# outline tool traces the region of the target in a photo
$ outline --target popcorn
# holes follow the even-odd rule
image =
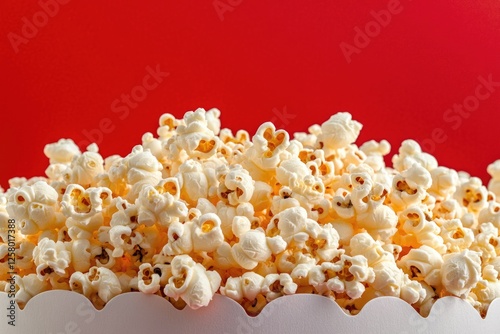
[[[308,223],[311,224],[316,222],[307,218],[307,213],[305,209],[301,207],[292,207],[285,210],[274,216],[267,228],[267,233],[273,236],[278,234],[288,243],[292,242],[293,240],[301,238],[307,240],[308,236],[305,231]]]
[[[393,188],[396,190],[390,194],[391,203],[398,211],[412,205],[421,204],[427,196],[426,190],[432,185],[432,181],[431,174],[419,164],[415,163],[409,168],[394,177],[393,182]]]
[[[168,178],[163,180],[155,187],[151,185],[144,185],[136,201],[137,209],[137,222],[148,226],[152,226],[157,222],[163,227],[167,227],[173,222],[175,222],[185,218],[188,214],[188,209],[185,203],[179,199],[180,188],[177,179],[173,178]]]
[[[320,198],[325,193],[325,187],[321,179],[322,178],[311,176],[311,170],[303,162],[298,159],[292,159],[284,160],[276,170],[276,179],[281,185],[289,187],[296,198],[298,194],[306,200],[313,201]]]
[[[407,236],[413,236],[416,240],[416,245],[409,243],[413,246],[422,245],[427,245],[435,249],[442,254],[447,250],[443,239],[440,235],[440,229],[434,221],[429,221],[421,207],[417,206],[412,206],[401,213],[400,218],[403,221],[402,226],[402,230],[408,234]]]
[[[295,294],[297,288],[297,284],[293,282],[293,280],[290,275],[285,273],[279,274],[270,274],[266,275],[262,284],[262,291],[265,296],[267,301],[271,301],[281,296]]]
[[[421,148],[419,144],[413,140],[404,140],[399,149],[399,154],[394,155],[392,159],[393,166],[396,170],[401,172],[409,168],[417,163],[429,171],[433,170],[434,168],[438,167],[437,161],[434,157],[427,153],[422,152]]]
[[[335,166],[333,162],[326,160],[323,150],[319,150],[303,149],[299,151],[298,157],[311,171],[313,176],[320,177],[325,185],[331,183],[335,177]]]
[[[395,234],[398,218],[394,211],[388,206],[382,205],[381,201],[387,191],[384,190],[382,185],[378,184],[373,184],[370,177],[367,173],[354,173],[351,174],[354,181],[352,191],[350,196],[352,204],[356,213],[356,219],[360,227],[365,229],[369,233],[376,238],[379,238],[385,241]]]
[[[482,184],[481,179],[474,177],[467,180],[460,185],[454,195],[455,199],[465,207],[472,213],[477,213],[487,205],[487,189]]]
[[[71,256],[70,252],[66,250],[64,243],[60,241],[55,242],[48,239],[42,239],[33,250],[33,257],[36,268],[36,273],[39,280],[44,280],[54,272],[54,275],[63,276],[67,274],[66,269],[68,268],[71,261]]]
[[[329,198],[323,198],[316,201],[313,201],[309,204],[311,204],[308,209],[308,217],[314,220],[317,220],[319,224],[324,224],[329,222],[331,218],[330,213],[331,206],[331,202]]]
[[[160,275],[154,271],[153,267],[148,263],[144,263],[139,266],[138,281],[138,287],[141,292],[149,294],[153,294],[157,292],[161,288],[160,283]]]
[[[192,227],[193,250],[196,252],[204,251],[207,252],[211,252],[215,250],[222,244],[224,240],[224,236],[221,227],[221,221],[217,215],[213,213],[207,213],[194,220]]]
[[[84,239],[74,240],[66,244],[66,249],[70,252],[71,256],[71,261],[73,268],[77,271],[86,272],[90,269],[91,265],[91,259],[93,255],[95,256],[98,251],[100,247],[95,244],[91,244],[90,240]]]
[[[434,249],[428,246],[424,245],[420,247],[412,249],[404,256],[400,259],[399,264],[405,272],[412,279],[420,282],[422,281],[431,286],[440,287],[441,283],[440,280],[441,268],[443,264],[442,255]]]
[[[488,263],[496,258],[500,255],[500,238],[498,229],[493,224],[489,223],[484,223],[480,225],[478,230],[479,232],[475,237],[473,244],[471,245],[471,249],[479,253],[481,257],[483,263]]]
[[[146,132],[142,137],[142,146],[145,150],[149,150],[157,159],[162,165],[168,162],[167,152],[163,148],[162,141],[158,139],[154,138],[153,134],[149,132]]]
[[[234,165],[228,170],[219,170],[219,177],[220,181],[219,186],[218,193],[221,198],[228,201],[230,205],[237,205],[241,203],[247,203],[252,197],[254,189],[254,182],[247,171],[243,169],[241,165]]]
[[[111,227],[120,225],[127,226],[135,227],[138,223],[138,207],[136,204],[132,204],[118,196],[115,200],[113,213],[111,214],[111,218],[109,224]]]
[[[343,188],[338,188],[335,195],[332,199],[332,207],[336,214],[342,218],[347,220],[355,217],[355,210],[352,203],[350,191]]]
[[[243,145],[249,142],[250,135],[249,134],[246,130],[238,130],[234,136],[233,135],[232,131],[229,129],[225,128],[220,130],[219,136],[222,141],[226,144],[230,143],[237,144],[241,144]]]
[[[281,236],[267,237],[264,231],[260,228],[248,231],[241,236],[239,242],[233,245],[231,250],[231,254],[235,262],[244,269],[250,270],[256,267],[259,262],[264,262],[270,258],[272,254],[277,254],[284,250],[286,246],[286,243]]]
[[[193,205],[199,199],[207,197],[209,188],[208,180],[204,172],[203,167],[200,163],[195,160],[188,159],[179,166],[179,171],[177,175],[179,179],[179,184],[182,188],[183,198],[189,203]]]
[[[333,227],[333,226],[329,223],[315,229],[318,231],[313,231],[309,234],[309,238],[306,242],[307,249],[313,257],[321,261],[332,261],[336,257],[340,255],[341,251],[338,249],[340,237],[337,231]],[[314,223],[311,225],[315,227]]]
[[[253,206],[255,211],[262,211],[267,209],[271,205],[272,201],[271,202],[272,187],[268,184],[264,182],[260,181],[254,181],[254,190],[252,196],[248,202]]]
[[[431,186],[428,191],[434,197],[441,200],[450,198],[455,192],[458,184],[458,176],[457,172],[451,169],[444,167],[439,166],[430,171],[432,182]]]
[[[153,154],[149,151],[144,149],[141,145],[138,145],[133,148],[131,153],[124,158],[115,160],[108,173],[110,182],[119,184],[115,187],[119,191],[118,194],[125,197],[131,202],[134,202],[138,196],[144,185],[148,184],[156,186],[162,177],[161,171],[163,167]]]
[[[368,266],[368,261],[364,256],[360,255],[350,256],[342,254],[337,262],[333,263],[329,262],[324,262],[319,266],[314,267],[309,277],[309,281],[315,288],[318,293],[323,293],[327,290],[331,290],[340,295],[344,293],[352,299],[359,299],[365,290],[363,283],[372,283],[375,278],[374,270]]]
[[[290,275],[294,281],[298,286],[297,290],[299,291],[299,293],[306,292],[313,293],[313,289],[312,286],[309,286],[308,278],[311,270],[315,265],[315,261],[309,261],[311,262],[306,262],[298,264],[291,272]],[[300,285],[300,291],[299,290]]]
[[[361,255],[366,258],[370,267],[372,267],[380,262],[384,262],[390,260],[392,261],[393,257],[390,253],[384,250],[382,246],[380,241],[374,240],[369,234],[365,232],[361,232],[353,236],[350,241],[349,247],[351,256]]]
[[[110,270],[106,268],[91,267],[89,271],[87,276],[94,291],[97,292],[97,296],[91,297],[91,300],[94,299],[94,305],[97,299],[98,306],[101,302],[104,304],[114,297],[122,292],[120,283],[115,273]]]
[[[58,142],[45,145],[44,149],[44,153],[49,159],[50,164],[64,164],[68,165],[72,162],[73,158],[80,155],[81,153],[78,147],[73,140],[69,139],[60,139]]]
[[[376,264],[373,268],[375,279],[371,285],[378,295],[400,297],[410,304],[413,304],[417,302],[425,296],[425,291],[417,281],[413,281],[398,267],[394,261],[387,260]]]
[[[252,145],[245,152],[245,158],[242,164],[245,169],[248,170],[254,180],[264,181],[264,182],[269,180],[269,176],[266,175],[267,172],[277,167],[281,161],[281,153],[285,152],[290,143],[289,142],[289,134],[283,130],[276,130],[274,124],[267,122],[261,125],[252,139]]]
[[[482,277],[475,286],[472,291],[476,297],[479,304],[478,308],[482,317],[486,315],[487,308],[492,301],[497,298],[500,298],[500,283],[498,279],[499,273],[492,265],[488,265],[483,268]]]
[[[159,122],[159,127],[157,130],[158,135],[159,135],[162,140],[167,139],[174,135],[176,130],[179,125],[184,124],[184,120],[179,120],[175,118],[172,114],[167,113],[160,115]]]
[[[169,255],[180,255],[184,253],[191,253],[193,249],[193,243],[191,235],[192,233],[192,222],[181,223],[179,222],[174,222],[169,226],[168,233],[168,241],[166,245],[162,248],[162,254]]]
[[[481,264],[480,253],[468,250],[457,253],[447,254],[443,256],[443,264],[441,270],[442,282],[444,289],[454,295],[461,297],[465,295],[476,285],[480,278],[481,274]]]
[[[142,241],[142,234],[135,231],[129,226],[118,225],[113,227],[109,231],[110,243],[114,248],[112,255],[114,257],[119,257],[123,256],[124,252],[129,252],[135,249]]]
[[[500,228],[500,203],[499,203],[495,201],[489,201],[487,206],[482,209],[479,213],[478,218],[478,224],[480,224],[488,222],[492,223],[495,227]]]
[[[85,274],[79,271],[77,271],[72,274],[69,282],[71,290],[78,293],[83,295],[90,299],[95,292],[94,287],[93,287],[87,274]]]
[[[425,296],[421,299],[412,305],[420,314],[421,316],[426,317],[428,316],[434,303],[436,298],[438,297],[432,287],[427,284],[423,282],[420,282],[421,285],[425,292]]]
[[[220,275],[214,271],[208,271],[200,264],[194,262],[190,256],[186,255],[179,255],[173,258],[171,265],[172,271],[172,277],[169,278],[168,283],[165,287],[164,294],[176,300],[180,298],[191,308],[196,309],[203,306],[207,306],[213,295],[219,288],[221,280]]]
[[[487,166],[487,171],[490,175],[493,178],[489,181],[488,186],[488,190],[489,190],[495,194],[497,198],[500,198],[500,159]]]
[[[64,177],[64,180],[69,183],[75,183],[83,185],[86,187],[93,186],[97,185],[96,179],[97,175],[98,175],[104,171],[103,165],[104,161],[101,155],[97,151],[97,147],[89,146],[90,150],[74,158],[67,173]]]
[[[14,276],[16,287],[15,300],[17,304],[20,308],[24,308],[24,307],[29,300],[36,295],[45,291],[50,290],[50,284],[45,280],[39,280],[36,274],[31,274],[21,277],[15,274]]]
[[[426,297],[427,292],[422,286],[419,282],[410,280],[406,274],[403,278],[403,284],[401,288],[400,298],[404,300],[410,304],[415,304],[422,301]]]
[[[111,201],[111,191],[106,188],[95,188],[93,187],[86,189],[78,184],[72,184],[67,187],[61,203],[62,211],[65,216],[81,222],[89,220],[95,215],[101,212]]]
[[[45,146],[44,152],[50,163],[45,172],[47,177],[9,179],[10,189],[0,191],[0,289],[8,289],[9,254],[13,247],[16,258],[16,299],[22,308],[33,295],[52,289],[71,290],[86,296],[98,310],[119,293],[138,291],[167,298],[177,309],[205,307],[217,292],[239,302],[248,314],[257,315],[267,303],[283,295],[299,293],[316,293],[336,301],[346,313],[357,314],[368,301],[379,296],[394,296],[404,300],[426,317],[435,300],[442,296],[455,295],[465,299],[483,315],[493,300],[500,297],[500,159],[487,167],[492,178],[486,188],[479,178],[441,166],[413,140],[405,140],[392,160],[394,168],[386,167],[384,157],[391,149],[386,140],[365,142],[359,148],[355,143],[362,126],[347,113],[338,113],[322,124],[311,125],[306,133],[289,134],[268,122],[261,125],[252,138],[246,130],[221,129],[219,110],[198,108],[179,119],[168,113],[160,117],[157,138],[148,131],[126,157],[114,155],[102,159],[96,144],[91,144],[83,154],[71,139],[64,139]],[[10,218],[15,220],[13,233]]]
[[[359,148],[367,157],[365,163],[369,165],[375,172],[381,171],[385,167],[385,163],[383,157],[389,153],[391,149],[391,147],[388,141],[384,140],[378,142],[371,140],[362,144]]]
[[[220,139],[216,135],[213,130],[219,131],[218,130],[216,111],[212,111],[206,112],[203,108],[199,108],[195,111],[187,112],[184,116],[184,124],[179,124],[176,129],[177,135],[169,139],[169,149],[171,153],[182,150],[191,158],[200,158],[207,159],[214,155],[215,155],[220,144]]]
[[[220,131],[221,123],[219,118],[220,118],[221,113],[219,109],[215,108],[212,108],[207,111],[205,115],[207,122],[207,126],[215,135],[219,135]]]
[[[238,277],[231,277],[227,279],[225,286],[221,286],[220,289],[221,294],[225,295],[239,302],[244,298],[250,301],[252,301],[256,299],[258,295],[262,292],[262,288],[265,278],[262,276],[253,272],[245,272],[242,276]]]
[[[448,221],[447,221],[441,225],[441,230],[440,234],[442,237],[445,244],[449,252],[459,252],[462,250],[469,248],[474,240],[474,233],[471,229],[463,227],[462,222],[458,219],[453,219]]]
[[[0,244],[0,267],[2,271],[2,275],[1,273],[0,278],[1,279],[5,281],[10,275],[7,275],[7,272],[9,272],[9,267],[8,260],[9,256],[8,245],[7,243],[2,243],[4,244]]]
[[[335,230],[336,230],[339,235],[339,244],[345,245],[349,244],[349,242],[353,236],[354,234],[354,229],[352,225],[348,222],[341,220],[335,220],[330,223]]]
[[[37,233],[41,230],[46,230],[52,228],[58,227],[58,196],[57,192],[44,181],[39,181],[31,185],[24,185],[12,192],[9,196],[6,209],[10,217],[16,220],[20,232],[27,235],[32,235]]]
[[[300,207],[300,202],[296,198],[292,197],[292,191],[289,187],[283,186],[279,191],[279,195],[273,196],[270,209],[270,214],[274,215],[279,213],[289,208],[296,207]]]
[[[112,256],[112,252],[111,248],[105,247],[101,247],[101,249],[95,256],[95,262],[97,267],[102,267],[110,269],[114,267],[116,264],[116,260]]]
[[[467,212],[467,210],[460,206],[460,204],[454,199],[452,198],[441,202],[437,202],[435,206],[432,211],[436,218],[445,219],[449,220],[450,219],[459,218],[463,219]],[[472,224],[467,224],[470,225]]]
[[[325,155],[328,156],[334,152],[332,151],[344,148],[355,141],[359,135],[362,125],[358,122],[352,120],[352,116],[346,112],[342,112],[331,116],[329,120],[325,122],[321,125],[321,131],[317,137],[317,141],[322,149],[325,151]]]

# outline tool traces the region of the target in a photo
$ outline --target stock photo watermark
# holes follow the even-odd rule
[[[263,310],[258,316],[254,317],[243,315],[238,316],[237,320],[238,324],[235,330],[236,331],[232,333],[243,334],[259,333],[263,332],[261,328],[266,320],[267,319],[272,316],[276,309],[276,303],[270,302],[265,306]],[[228,333],[224,331],[224,334],[228,334]]]
[[[284,106],[281,111],[277,108],[273,108],[272,112],[274,116],[269,120],[275,125],[277,129],[284,128],[290,124],[292,120],[296,118],[297,115],[292,113],[288,113],[287,108],[287,106]]]
[[[452,107],[445,110],[442,116],[445,125],[455,131],[461,127],[464,121],[470,117],[479,107],[480,103],[488,99],[496,90],[500,85],[500,81],[494,81],[491,73],[486,77],[480,75],[477,79],[478,83],[475,88],[473,93],[465,97],[461,103],[454,103]],[[448,139],[447,130],[443,127],[435,127],[431,132],[429,137],[423,139],[420,143],[423,150],[429,153],[433,153],[438,145],[443,143]]]
[[[25,16],[21,18],[21,24],[20,32],[18,33],[12,31],[7,34],[7,37],[16,55],[20,50],[20,46],[28,44],[30,40],[34,39],[38,35],[39,31],[49,23],[50,19],[55,17],[59,13],[61,6],[67,4],[72,0],[40,0],[38,3],[40,10],[37,11],[30,17]]]
[[[355,34],[352,43],[353,44],[342,41],[339,46],[348,64],[352,63],[352,58],[354,54],[358,55],[370,44],[372,40],[380,35],[384,28],[386,28],[391,22],[394,16],[400,14],[404,8],[400,0],[389,0],[385,9],[378,10],[378,11],[373,10],[369,13],[372,19],[365,24],[364,27],[355,26],[354,29]]]
[[[438,302],[433,304],[432,309],[429,315],[425,318],[415,312],[413,312],[408,320],[409,326],[414,333],[413,329],[417,329],[417,333],[428,333],[428,328],[433,322],[439,321],[440,315],[441,317],[446,310],[442,303]],[[409,332],[404,331],[400,334],[405,334]]]
[[[7,244],[8,248],[7,259],[8,270],[7,274],[10,275],[7,281],[8,285],[7,286],[8,305],[6,309],[7,313],[8,325],[12,326],[16,326],[16,316],[17,308],[15,299],[16,291],[15,275],[17,274],[16,270],[16,257],[15,252],[16,238],[16,234],[15,219],[8,219],[7,232],[8,237]]]
[[[81,323],[72,320],[67,322],[61,330],[54,333],[50,332],[47,334],[76,334],[87,333],[84,331],[82,331],[82,328],[91,323],[95,318],[97,311],[87,302],[81,302],[77,307],[75,311],[79,318],[78,320],[82,320],[86,325],[82,325]]]
[[[224,17],[227,12],[233,12],[237,6],[238,7],[243,1],[244,0],[214,0],[212,4],[220,20],[220,21],[224,21]]]
[[[159,64],[154,67],[147,65],[145,69],[146,73],[139,84],[135,85],[128,93],[123,93],[117,98],[112,101],[110,107],[111,111],[120,121],[124,121],[130,114],[131,110],[138,108],[139,104],[145,100],[148,97],[149,93],[158,88],[163,81],[171,74],[171,73],[162,71]],[[96,143],[98,146],[103,140],[105,135],[113,132],[116,128],[115,120],[108,117],[104,117],[99,122],[96,128],[88,129],[84,129],[82,133],[85,139],[79,142],[77,146],[85,147],[92,143]]]

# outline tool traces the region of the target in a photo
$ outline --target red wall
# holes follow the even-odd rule
[[[159,116],[167,111],[180,117],[188,109],[218,107],[222,112],[222,125],[234,129],[244,128],[253,133],[260,123],[270,120],[292,132],[306,130],[309,125],[322,122],[335,112],[347,110],[364,125],[358,143],[371,139],[389,139],[395,152],[403,139],[414,138],[435,155],[442,165],[469,172],[488,180],[486,166],[500,157],[499,133],[500,79],[500,2],[494,0],[472,1],[359,1],[259,1],[255,0],[153,1],[108,1],[47,0],[39,1],[2,0],[0,4],[0,106],[1,113],[0,184],[5,188],[10,177],[43,175],[49,160],[42,154],[44,145],[62,138],[72,138],[83,145],[86,133],[93,133],[100,143],[100,152],[105,156],[117,153],[125,156],[145,131],[155,132]],[[156,82],[145,78],[149,71],[159,71]],[[131,92],[135,94],[128,108],[122,99]]]

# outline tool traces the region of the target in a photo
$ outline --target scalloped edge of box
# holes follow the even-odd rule
[[[403,333],[446,332],[466,333],[471,331],[488,333],[500,329],[500,299],[493,301],[484,320],[468,302],[456,297],[443,297],[434,304],[428,317],[423,318],[408,304],[399,298],[391,297],[379,297],[367,303],[357,316],[346,315],[333,300],[317,295],[300,294],[281,297],[269,303],[257,317],[249,317],[238,303],[227,297],[217,294],[208,306],[197,310],[188,309],[178,310],[162,297],[155,295],[148,295],[138,292],[126,293],[116,296],[101,310],[96,310],[86,297],[71,291],[52,290],[40,294],[32,298],[23,310],[16,309],[16,327],[8,325],[7,308],[11,300],[6,293],[0,293],[0,307],[5,315],[0,316],[0,333],[26,333],[34,331],[48,333],[86,333],[110,331],[118,333],[132,333],[147,330],[158,330],[163,333],[165,328],[175,331],[226,333],[280,332],[287,331],[291,333],[307,332],[344,333],[366,331],[370,332]]]

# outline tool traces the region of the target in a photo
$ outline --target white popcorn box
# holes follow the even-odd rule
[[[69,291],[55,290],[39,294],[30,300],[24,309],[9,310],[10,300],[6,293],[0,293],[0,304],[4,314],[0,323],[0,333],[5,334],[25,333],[70,334],[99,333],[139,333],[143,332],[164,333],[401,333],[498,333],[500,326],[500,300],[495,300],[490,306],[487,314],[484,320],[467,302],[455,297],[440,298],[434,305],[428,317],[422,317],[409,305],[400,299],[392,297],[380,297],[369,302],[357,316],[346,315],[335,302],[322,296],[301,294],[281,297],[268,304],[257,317],[249,317],[240,305],[227,297],[216,294],[208,306],[195,310],[189,309],[177,310],[166,300],[156,295],[148,295],[136,292],[119,295],[114,298],[101,310],[97,311],[84,296]],[[14,321],[14,327],[8,321]]]

